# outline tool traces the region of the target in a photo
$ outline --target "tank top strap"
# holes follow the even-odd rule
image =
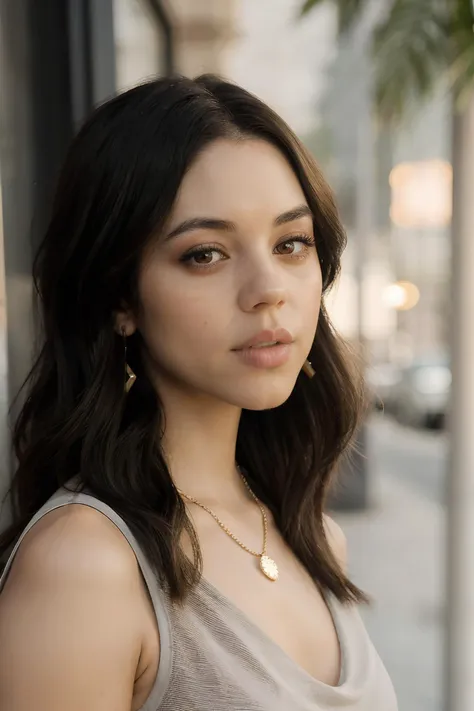
[[[126,523],[112,508],[89,493],[76,491],[68,488],[71,482],[66,487],[58,490],[38,511],[29,522],[16,543],[10,555],[0,578],[0,594],[5,584],[16,555],[26,535],[46,514],[65,506],[81,504],[95,509],[111,521],[120,531],[132,549],[137,561],[154,609],[158,625],[160,640],[160,657],[158,674],[151,692],[145,704],[140,711],[157,711],[166,692],[171,674],[173,658],[170,620],[168,610],[167,597],[153,569],[134,535]]]

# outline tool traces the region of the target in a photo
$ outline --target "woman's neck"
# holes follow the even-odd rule
[[[246,495],[235,461],[236,440],[241,412],[240,408],[205,397],[189,396],[182,393],[160,393],[165,413],[165,431],[161,441],[173,480],[178,489],[209,506],[215,503],[232,506]]]

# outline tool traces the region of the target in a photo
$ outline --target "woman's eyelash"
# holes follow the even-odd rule
[[[285,242],[298,241],[302,242],[308,246],[312,246],[316,244],[315,238],[307,234],[301,234],[299,235],[293,235],[281,241],[279,244],[284,244]]]

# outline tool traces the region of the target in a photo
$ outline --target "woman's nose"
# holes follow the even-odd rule
[[[285,304],[287,297],[287,288],[283,274],[277,269],[273,269],[266,267],[255,268],[252,274],[248,274],[241,287],[239,295],[239,305],[242,310],[248,312],[270,308],[280,307]]]

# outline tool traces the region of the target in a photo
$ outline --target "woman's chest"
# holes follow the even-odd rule
[[[259,559],[238,548],[227,547],[218,555],[204,557],[204,576],[222,602],[233,607],[233,612],[241,616],[243,622],[252,625],[256,634],[284,655],[309,676],[331,686],[336,686],[340,678],[341,654],[339,641],[333,618],[324,598],[303,567],[290,551],[284,546],[273,547],[272,552],[279,569],[279,578],[272,582],[262,574]]]
[[[343,629],[342,636],[345,658],[345,666],[340,686],[332,686],[310,677],[306,671],[257,629],[254,624],[206,580],[202,580],[184,607],[171,608],[173,668],[169,686],[160,711],[175,711],[179,708],[188,711],[203,711],[211,708],[215,711],[333,711],[343,707],[350,711],[396,711],[396,702],[392,686],[382,664],[368,638],[356,610],[345,612],[335,610],[337,622]],[[316,652],[314,644],[307,654],[311,659]]]

